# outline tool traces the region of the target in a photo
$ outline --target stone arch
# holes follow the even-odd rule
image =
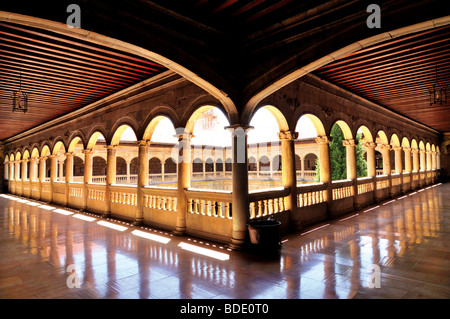
[[[113,131],[111,132],[114,132],[111,138],[111,142],[110,145],[115,146],[119,145],[121,139],[123,134],[127,129],[131,128],[134,134],[134,136],[136,139],[137,140],[136,130],[131,125],[127,124],[122,124],[119,126]],[[120,122],[123,123],[123,121]]]
[[[100,131],[94,131],[90,136],[88,140],[88,142],[86,148],[88,150],[93,150],[96,144],[99,137],[102,136],[104,139],[105,137],[105,135]]]
[[[349,125],[345,121],[341,120],[336,120],[330,127],[329,132],[331,132],[331,128],[336,124],[339,126],[343,133],[344,137],[345,140],[349,140],[354,138],[353,137],[352,131]]]
[[[256,113],[257,112],[262,108],[268,110],[272,115],[276,121],[277,122],[279,131],[286,131],[290,130],[290,128],[287,120],[283,113],[276,107],[272,105],[265,105],[255,109],[250,118],[249,124],[250,123]]]
[[[275,155],[272,159],[272,169],[274,172],[283,170],[282,169],[282,159],[281,155]]]
[[[68,148],[67,152],[68,151],[70,153],[74,152],[77,145],[78,144],[81,142],[83,146],[83,150],[84,148],[84,144],[83,140],[80,136],[76,135],[70,140]]]
[[[42,157],[47,156],[51,154],[50,147],[46,144],[42,147],[41,154]]]
[[[130,174],[133,175],[137,175],[139,170],[139,162],[138,157],[134,157],[130,162]]]
[[[404,137],[403,137],[401,142],[401,146],[404,147],[409,147],[407,148],[411,147],[408,138]]]
[[[376,138],[379,138],[381,143],[381,144],[388,145],[389,143],[386,133],[383,130],[379,130],[377,133]]]
[[[149,161],[149,174],[161,174],[162,172],[162,161],[157,157],[152,157]]]
[[[126,160],[122,157],[121,156],[117,156],[116,159],[116,175],[127,175],[127,164]]]
[[[248,171],[257,171],[257,165],[256,158],[254,156],[250,156],[248,159]]]
[[[316,168],[316,161],[318,158],[317,154],[311,153],[307,153],[309,154],[306,154],[303,160],[304,162],[304,170],[315,170]]]
[[[195,158],[192,163],[192,172],[196,173],[201,172],[203,172],[203,161],[199,158]]]
[[[39,151],[37,147],[35,147],[32,149],[31,156],[33,158],[38,158],[39,156]]]
[[[362,126],[359,126],[355,135],[355,137],[357,133],[360,129],[362,132],[364,141],[369,142],[374,142],[374,139],[372,133],[368,127],[364,125],[360,125]]]
[[[175,129],[174,121],[173,120],[171,116],[165,115],[158,115],[154,117],[150,120],[150,121],[145,127],[145,129],[142,135],[142,139],[148,141],[150,141],[152,138],[155,130],[159,124],[163,119],[167,119],[171,122]]]
[[[186,131],[192,134],[194,130],[195,125],[200,118],[201,118],[204,113],[211,109],[216,108],[220,110],[225,116],[228,122],[229,123],[230,123],[230,119],[226,111],[221,107],[213,105],[203,105],[198,107],[191,113],[186,123],[185,128]],[[178,133],[178,128],[177,131]]]
[[[171,173],[176,173],[177,171],[177,165],[173,158],[171,156],[164,161],[164,172],[168,174]]]
[[[62,149],[65,152],[66,147],[65,147],[64,143],[60,140],[56,142],[53,148],[53,150],[52,154],[54,155],[58,155],[58,154]]]
[[[23,158],[21,159],[25,160],[30,158],[30,151],[29,153],[28,149],[25,149],[24,153],[23,154]]]

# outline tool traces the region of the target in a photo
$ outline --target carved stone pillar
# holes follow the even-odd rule
[[[83,180],[84,184],[83,189],[83,201],[80,210],[83,211],[87,210],[88,196],[88,184],[92,182],[92,177],[93,155],[93,150],[84,150],[81,152],[85,155],[84,164],[84,176]]]
[[[331,168],[330,153],[329,144],[332,140],[327,136],[320,136],[315,139],[319,146],[319,152],[320,174],[320,182],[327,183],[327,187],[323,194],[324,200],[327,204],[327,213],[329,214],[331,210],[332,200],[332,193],[331,172]]]
[[[178,141],[178,155],[177,164],[178,168],[177,191],[177,212],[176,225],[173,234],[180,236],[185,234],[186,230],[187,199],[185,190],[191,186],[191,160],[191,138],[194,136],[188,132],[183,132],[177,135]]]
[[[134,225],[139,225],[143,224],[143,211],[144,207],[143,196],[143,188],[148,185],[149,164],[148,155],[148,147],[150,143],[149,141],[142,140],[138,142],[138,163],[139,167],[137,183],[137,211],[134,223]]]
[[[249,209],[248,166],[248,158],[247,153],[248,149],[247,141],[248,131],[252,128],[248,126],[235,125],[228,127],[232,134],[232,152],[233,157],[232,162],[232,211],[233,227],[230,248],[235,249],[242,249],[247,239],[247,226],[250,216]]]
[[[65,197],[65,205],[67,206],[69,202],[69,192],[70,190],[69,183],[73,182],[73,169],[74,153],[69,152],[64,155],[66,155],[65,170],[66,170],[65,181],[66,190]]]
[[[103,218],[108,217],[111,212],[111,185],[116,183],[116,152],[117,146],[113,145],[107,145],[107,165],[106,174],[105,197],[105,210],[102,215]]]
[[[290,194],[287,196],[286,209],[290,211],[290,215],[294,215],[297,208],[297,185],[295,163],[295,151],[294,142],[298,137],[298,132],[286,131],[284,132],[279,132],[278,136],[281,141],[282,153],[282,181],[283,187],[287,187],[290,188]]]
[[[354,200],[354,204],[356,210],[360,208],[356,201],[357,197],[357,175],[356,152],[356,147],[355,140],[353,139],[346,139],[348,140],[343,140],[343,144],[346,148],[347,179],[352,180],[352,188]]]

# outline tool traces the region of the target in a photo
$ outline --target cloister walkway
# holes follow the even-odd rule
[[[433,185],[391,200],[387,200],[315,226],[300,233],[285,235],[279,258],[266,259],[244,251],[227,250],[226,246],[187,236],[177,237],[165,232],[118,221],[102,219],[97,215],[85,214],[13,195],[0,195],[0,298],[204,298],[267,298],[271,299],[310,298],[450,298],[450,250],[449,245],[450,183]],[[68,288],[78,281],[79,288]],[[190,251],[199,246],[204,250]]]

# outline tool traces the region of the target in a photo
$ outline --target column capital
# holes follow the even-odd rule
[[[397,151],[401,151],[402,149],[402,147],[400,146],[392,146],[392,150]]]
[[[402,147],[402,149],[406,152],[410,152],[413,150],[409,147]]]
[[[323,136],[319,136],[315,138],[316,143],[319,144],[329,144],[331,142],[331,138],[325,135]]]
[[[108,145],[106,146],[107,150],[116,150],[118,146],[119,145]]]
[[[40,162],[41,161],[44,161],[49,157],[47,156],[42,156],[38,158]]]
[[[411,148],[411,152],[414,153],[419,153],[419,149],[415,148]]]
[[[48,158],[52,159],[55,158],[55,159],[58,158],[58,155],[50,154],[52,155],[48,155]]]
[[[343,146],[355,146],[356,144],[355,145],[355,140],[353,139],[347,139],[342,141]]]
[[[35,157],[31,157],[30,159],[30,163],[31,161],[32,163],[37,161],[41,158]]]
[[[377,146],[383,150],[391,150],[391,146],[388,144],[377,144]]]
[[[87,149],[86,150],[82,150],[82,153],[86,155],[88,155],[93,154],[93,150]]]
[[[248,131],[254,128],[253,126],[237,124],[233,124],[235,125],[231,125],[224,128],[229,131],[233,134],[237,134],[242,133],[248,134]]]
[[[365,142],[364,145],[366,148],[374,148],[372,149],[376,148],[377,144],[373,142]]]
[[[73,152],[69,152],[65,153],[65,155],[66,157],[73,156],[76,154]]]
[[[424,154],[426,153],[426,150],[424,149],[419,149],[419,153]]]
[[[148,146],[152,143],[151,142],[150,140],[140,140],[135,143],[140,147],[143,146]]]
[[[292,131],[282,131],[278,132],[278,138],[281,140],[294,140],[298,139],[298,132]]]
[[[189,141],[195,136],[192,133],[188,132],[184,132],[182,133],[178,133],[173,136],[178,139],[178,142],[185,141],[191,142]]]

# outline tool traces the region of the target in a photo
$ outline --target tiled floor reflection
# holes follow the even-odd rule
[[[51,205],[46,205],[14,196],[0,195],[0,298],[238,298],[242,299],[265,298],[450,298],[450,250],[448,243],[450,208],[450,184],[443,184],[420,191],[343,217],[296,234],[286,236],[279,259],[264,259],[250,254],[228,250],[221,245],[185,237],[174,237],[167,233],[111,222],[99,224],[100,219],[95,216],[83,215]],[[75,266],[75,273],[67,272],[69,264]],[[202,251],[191,251],[192,247],[202,247]]]

